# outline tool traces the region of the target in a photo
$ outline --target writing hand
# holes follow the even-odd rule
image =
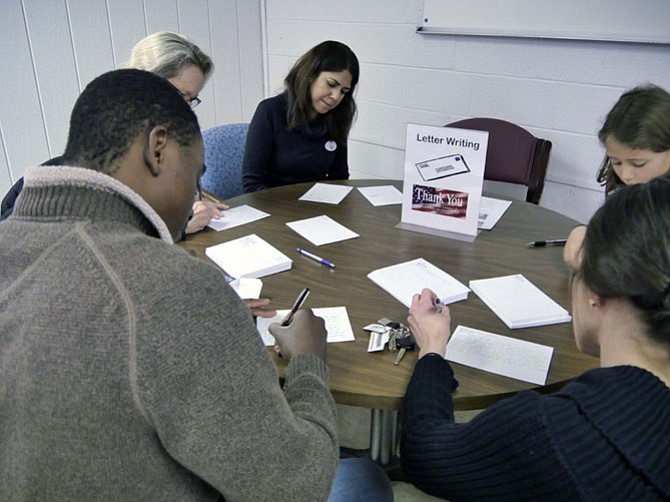
[[[327,342],[327,332],[325,328],[325,323],[323,319],[314,315],[311,309],[300,309],[294,315],[291,322],[288,326],[282,326],[281,323],[272,323],[269,327],[269,331],[274,337],[276,341],[280,352],[283,357],[290,359],[292,356],[302,354],[315,354],[326,362]]]
[[[450,312],[448,307],[439,303],[436,294],[431,290],[426,288],[420,293],[413,296],[407,320],[412,333],[420,349],[419,358],[429,353],[437,353],[444,357],[446,353],[446,348],[451,335],[450,324]]]

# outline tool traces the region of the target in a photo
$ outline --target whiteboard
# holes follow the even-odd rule
[[[450,0],[424,0],[422,14],[417,33],[546,38],[670,44],[670,0]]]

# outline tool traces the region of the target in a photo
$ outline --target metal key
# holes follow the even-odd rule
[[[399,365],[401,361],[407,350],[412,350],[415,346],[415,342],[412,336],[408,331],[407,335],[396,338],[395,343],[398,353],[394,362],[394,365]]]
[[[400,348],[396,357],[395,362],[394,360],[394,365],[399,365],[401,361],[407,350],[406,348]]]

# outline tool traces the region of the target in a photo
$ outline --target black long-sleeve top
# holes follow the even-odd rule
[[[413,483],[426,492],[455,501],[467,500],[496,501],[504,500],[581,501],[657,501],[670,499],[670,389],[654,375],[638,367],[622,366],[595,369],[587,372],[555,394],[541,395],[533,391],[524,391],[487,409],[465,424],[455,424],[452,392],[457,385],[450,364],[434,353],[419,360],[407,390],[403,409],[401,459],[404,472]]]
[[[284,93],[260,102],[250,123],[246,144],[243,163],[243,184],[245,192],[252,192],[271,187],[303,182],[348,179],[347,145],[336,141],[326,129],[322,115],[298,129],[289,130],[287,120],[287,94]]]

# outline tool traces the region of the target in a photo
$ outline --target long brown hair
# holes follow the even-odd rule
[[[334,72],[349,71],[352,77],[350,89],[345,95],[339,105],[325,114],[324,118],[328,132],[339,142],[345,143],[356,113],[356,106],[353,94],[359,78],[359,65],[357,57],[350,48],[341,42],[333,41],[324,41],[311,49],[296,62],[286,77],[284,82],[288,97],[287,121],[289,129],[294,129],[308,122],[316,116],[311,101],[311,83],[323,72]]]

